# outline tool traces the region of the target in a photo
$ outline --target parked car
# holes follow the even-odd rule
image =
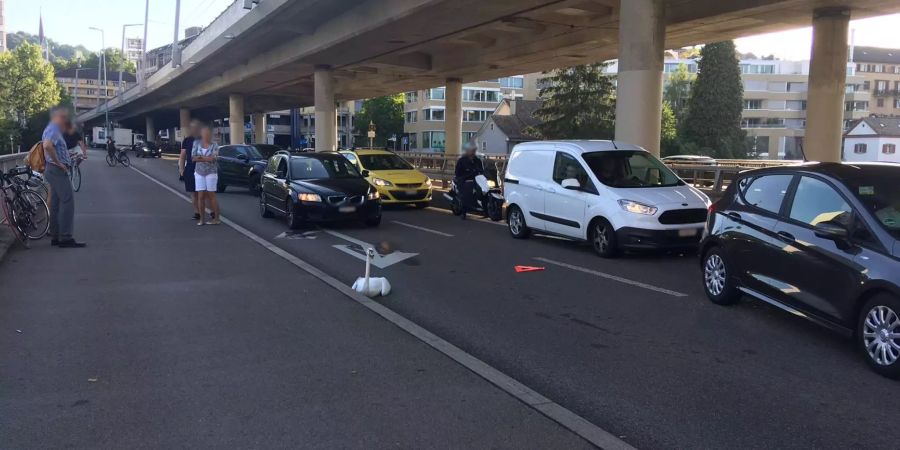
[[[160,147],[156,143],[152,142],[138,142],[132,147],[136,157],[140,158],[149,157],[154,157],[161,158],[162,153]]]
[[[706,195],[685,183],[657,158],[638,146],[609,141],[556,141],[518,144],[511,153],[504,182],[509,230],[514,238],[525,238],[533,231],[589,241],[600,256],[613,258],[623,250],[697,248],[705,222],[709,200]]]
[[[267,158],[258,145],[227,145],[220,147],[218,156],[219,174],[217,192],[224,192],[228,186],[234,185],[248,188],[253,195],[258,195],[260,191],[260,185],[267,162]]]
[[[714,303],[725,305],[736,303],[745,293],[789,312],[854,337],[856,346],[874,370],[887,377],[900,378],[900,218],[900,166],[883,164],[854,164],[816,163],[755,170],[742,173],[727,189],[722,199],[713,204],[701,248],[703,281],[707,296]]]
[[[343,150],[339,152],[355,165],[359,170],[368,172],[367,180],[379,190],[383,204],[413,204],[420,208],[426,208],[432,199],[432,181],[425,174],[414,168],[411,164],[395,153],[383,150]]]
[[[675,155],[662,158],[662,161],[668,164],[695,165],[716,165],[717,161],[713,158],[708,156],[694,155]]]
[[[275,213],[285,217],[290,229],[300,228],[304,223],[358,220],[369,226],[378,226],[381,221],[381,202],[379,192],[365,180],[366,173],[362,173],[346,158],[336,153],[292,153],[284,151],[275,154],[268,161],[263,178],[260,200],[260,212],[263,217],[270,217]]]

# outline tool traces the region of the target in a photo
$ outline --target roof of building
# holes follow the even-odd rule
[[[536,139],[535,137],[526,134],[526,128],[533,126],[538,126],[542,121],[535,116],[535,112],[541,107],[542,102],[539,100],[507,100],[503,102],[515,102],[515,114],[509,115],[493,115],[492,119],[494,123],[507,137],[511,141],[523,141]]]
[[[98,70],[94,68],[83,68],[78,70],[78,77],[81,79],[98,79]],[[56,78],[70,78],[74,79],[76,76],[76,69],[66,69],[56,73]],[[132,83],[136,81],[135,75],[127,72],[123,72],[122,77],[123,81],[130,83]],[[119,72],[115,71],[107,71],[106,76],[107,80],[112,81],[118,81]]]
[[[856,46],[853,50],[853,58],[854,62],[869,63],[877,63],[900,64],[900,49],[860,46]]]
[[[893,137],[900,137],[900,117],[869,117],[862,119],[850,128],[851,130],[863,122],[873,130],[875,135]]]

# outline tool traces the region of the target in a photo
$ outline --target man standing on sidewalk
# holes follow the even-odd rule
[[[67,108],[60,106],[52,107],[50,114],[51,121],[45,129],[42,136],[43,146],[46,162],[44,177],[50,185],[50,234],[52,239],[51,244],[64,248],[84,248],[86,244],[75,241],[73,237],[74,221],[74,195],[68,173],[71,162],[67,145],[64,136],[69,119],[69,113]]]
[[[179,172],[180,178],[184,183],[185,191],[191,194],[194,213],[192,220],[201,220],[201,212],[199,208],[199,194],[196,190],[194,173],[195,169],[195,164],[192,158],[193,145],[195,141],[199,136],[199,123],[195,120],[191,120],[188,130],[184,130],[186,134],[183,138],[179,160]]]

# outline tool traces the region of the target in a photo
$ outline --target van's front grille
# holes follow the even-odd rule
[[[659,223],[667,225],[686,224],[701,223],[706,222],[707,216],[707,209],[694,208],[696,209],[682,209],[666,211],[659,216]]]

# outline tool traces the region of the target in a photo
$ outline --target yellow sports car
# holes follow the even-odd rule
[[[384,204],[413,204],[420,208],[426,208],[432,199],[432,180],[416,169],[408,162],[393,152],[382,150],[364,150],[360,149],[351,151],[339,151],[365,175],[367,179],[378,191]]]

